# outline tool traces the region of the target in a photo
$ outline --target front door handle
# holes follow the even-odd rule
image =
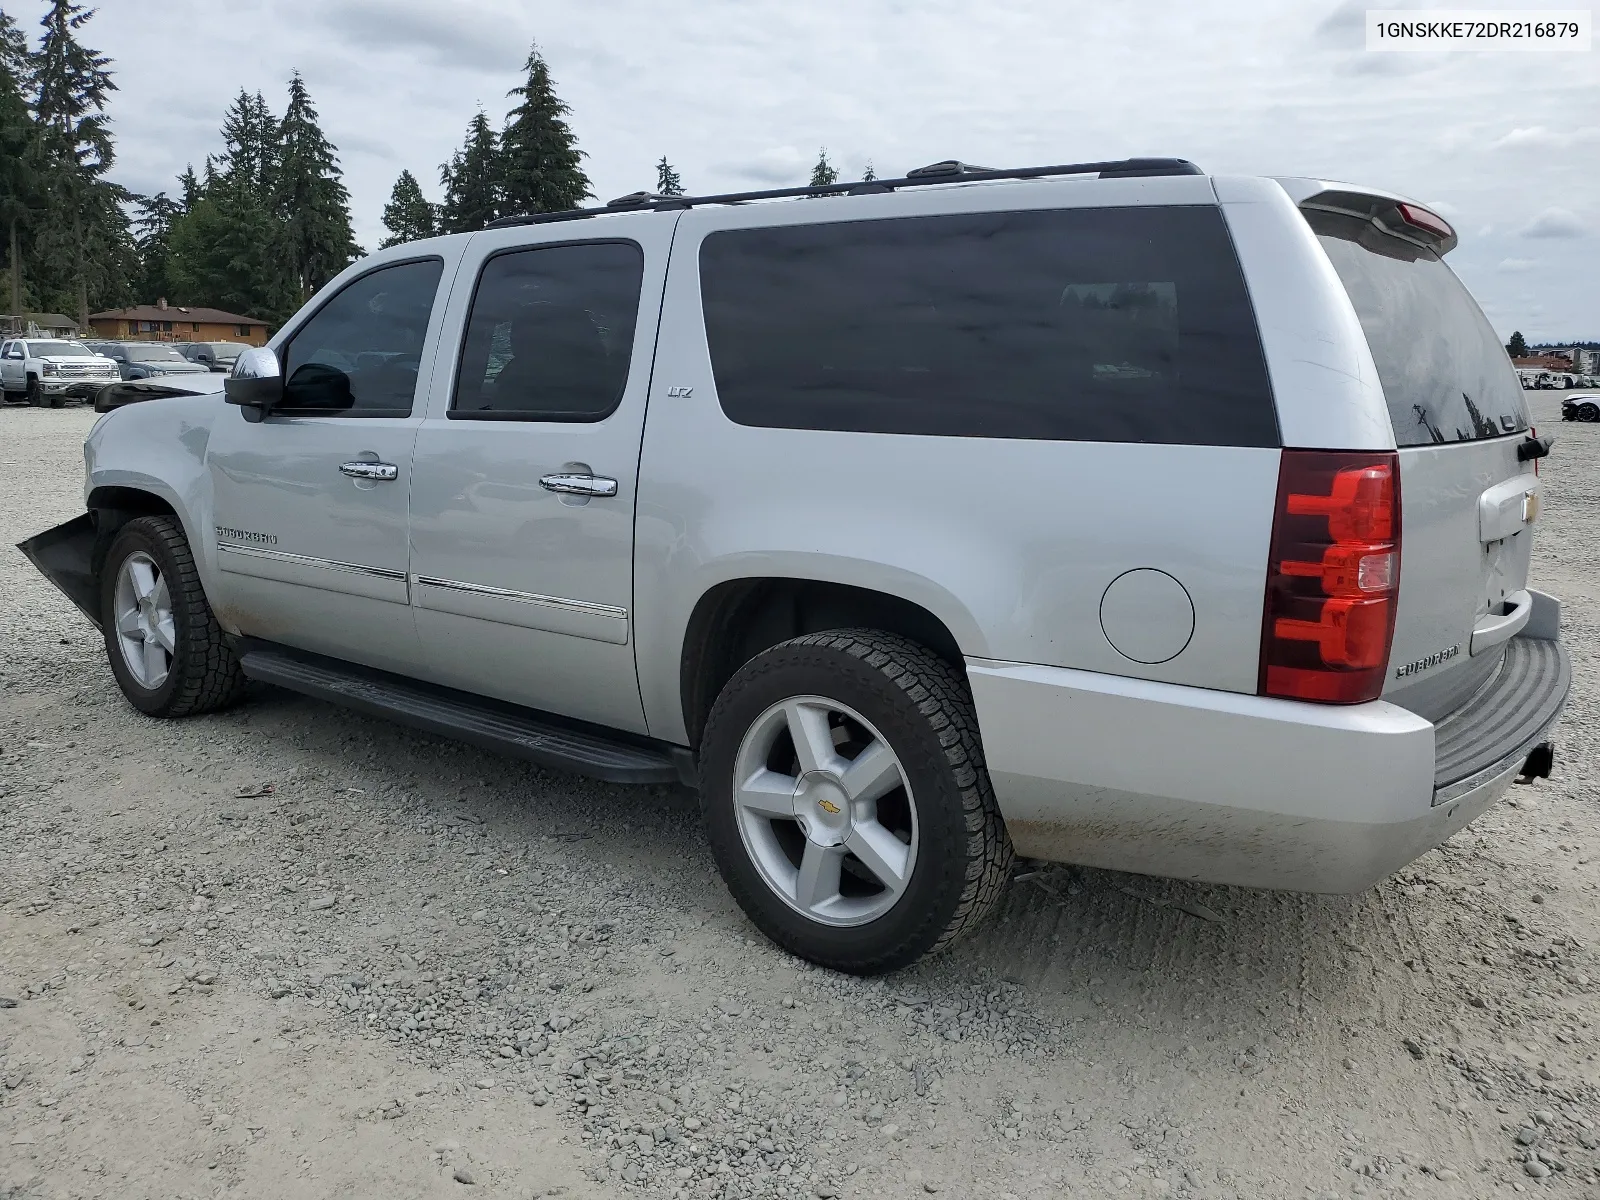
[[[357,479],[379,481],[395,481],[398,477],[398,468],[395,464],[366,460],[344,462],[339,469],[343,475]]]
[[[612,497],[617,496],[619,487],[617,479],[592,475],[576,474],[551,474],[542,477],[539,482],[544,489],[557,493],[587,496]]]

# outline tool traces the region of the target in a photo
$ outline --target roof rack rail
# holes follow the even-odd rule
[[[1201,169],[1189,160],[1177,158],[1134,158],[1096,162],[1019,168],[994,169],[979,167],[949,159],[909,171],[903,178],[694,196],[665,196],[641,191],[614,199],[603,206],[505,217],[489,223],[485,228],[501,228],[579,219],[620,211],[675,210],[711,204],[731,204],[770,199],[887,193],[903,188],[948,183],[1074,175],[1095,175],[1101,179],[1202,174]]]

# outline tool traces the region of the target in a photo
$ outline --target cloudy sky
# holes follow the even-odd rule
[[[343,160],[359,241],[376,246],[381,208],[400,169],[410,168],[437,199],[437,174],[480,104],[498,124],[530,43],[538,40],[571,115],[599,199],[654,186],[653,163],[665,153],[693,192],[801,184],[822,146],[850,178],[870,159],[883,176],[949,157],[1000,167],[1141,155],[1187,156],[1212,173],[1311,174],[1384,186],[1437,206],[1463,234],[1452,261],[1504,336],[1520,328],[1531,340],[1600,339],[1600,37],[1591,53],[1380,54],[1364,51],[1363,3],[1306,0],[805,0],[582,0],[227,0],[103,0],[85,40],[116,59],[117,179],[136,191],[172,190],[174,175],[220,147],[216,128],[233,92],[260,89],[279,112],[289,72],[300,69]],[[40,0],[0,0],[28,26],[44,11]]]

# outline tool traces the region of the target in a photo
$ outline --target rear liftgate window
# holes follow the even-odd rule
[[[729,418],[744,425],[902,434],[1275,447],[1279,437],[1262,351],[1237,261],[1218,209],[1196,206],[972,214],[819,224],[720,232],[707,236],[700,254],[707,334],[720,402]]]
[[[1493,438],[1527,430],[1529,420],[1519,380],[1496,334],[1468,292],[1447,265],[1433,252],[1380,231],[1368,220],[1335,214],[1310,211],[1308,219],[1348,293],[1365,332],[1385,395],[1398,447]]]

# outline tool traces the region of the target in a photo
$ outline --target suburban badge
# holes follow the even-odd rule
[[[1401,667],[1395,669],[1395,678],[1405,678],[1431,668],[1456,657],[1460,651],[1460,644],[1455,644],[1448,648],[1412,662]]]

